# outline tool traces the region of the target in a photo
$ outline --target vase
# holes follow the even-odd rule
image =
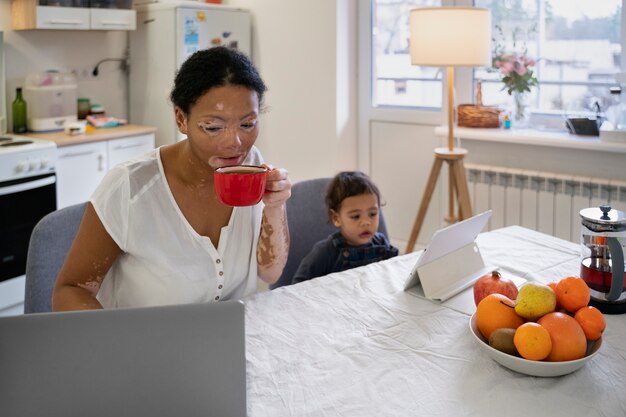
[[[514,105],[512,119],[512,124],[514,128],[524,128],[528,127],[530,118],[529,99],[529,92],[524,92],[514,91],[513,94],[514,101]]]

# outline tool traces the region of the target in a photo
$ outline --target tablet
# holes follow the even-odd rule
[[[404,291],[414,291],[419,295],[432,300],[445,301],[472,285],[476,279],[495,268],[485,265],[475,240],[487,223],[493,211],[490,210],[436,231],[426,249],[423,251],[405,282]]]

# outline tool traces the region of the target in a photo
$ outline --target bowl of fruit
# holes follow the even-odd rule
[[[486,354],[504,367],[523,374],[542,377],[553,377],[568,374],[579,369],[597,354],[602,344],[601,336],[607,324],[601,312],[594,307],[589,306],[589,288],[581,278],[571,276],[545,285],[534,282],[528,282],[520,287],[513,300],[510,291],[506,295],[496,291],[489,293],[478,281],[475,290],[477,307],[476,312],[470,319],[470,329],[477,343]]]

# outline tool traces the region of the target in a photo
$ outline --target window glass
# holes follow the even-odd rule
[[[494,47],[513,53],[524,53],[537,62],[532,68],[539,84],[531,88],[531,106],[534,112],[554,114],[595,112],[599,105],[603,111],[620,99],[618,95],[610,95],[610,87],[618,85],[614,76],[621,71],[621,0],[475,0],[475,6],[489,8],[492,12]],[[475,69],[475,78],[484,80],[482,94],[484,104],[511,107],[512,97],[503,90],[502,74],[492,69]]]
[[[436,7],[441,6],[441,0],[372,0],[372,106],[395,106],[437,108],[441,108],[442,100],[441,68],[412,66],[409,51],[409,15],[411,9],[419,7]]]

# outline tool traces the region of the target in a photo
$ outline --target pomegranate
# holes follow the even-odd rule
[[[504,295],[513,300],[517,299],[518,290],[515,284],[511,280],[502,277],[498,271],[493,271],[482,276],[475,282],[473,288],[475,304],[478,305],[481,300],[488,295],[495,293]]]

